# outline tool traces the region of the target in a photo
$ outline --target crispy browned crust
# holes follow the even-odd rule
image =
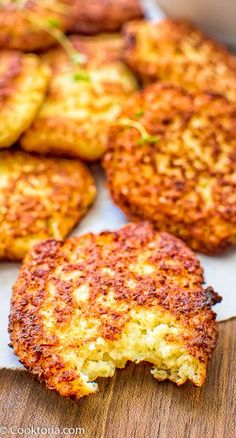
[[[184,329],[182,339],[188,352],[203,364],[207,363],[215,347],[217,336],[217,325],[215,321],[215,315],[210,306],[220,301],[220,297],[211,288],[203,289],[203,273],[198,260],[192,251],[185,246],[183,242],[168,234],[156,232],[148,222],[136,224],[130,224],[115,232],[104,232],[98,235],[89,234],[69,239],[63,242],[50,240],[35,246],[32,252],[26,258],[13,291],[9,329],[13,348],[22,363],[46,382],[49,387],[58,390],[62,395],[79,397],[86,394],[74,361],[69,360],[70,353],[77,351],[83,345],[83,341],[73,338],[73,330],[81,319],[94,318],[99,322],[97,336],[110,341],[119,339],[126,323],[131,319],[131,309],[162,309],[169,312]],[[86,302],[78,304],[76,293],[82,285],[88,285],[88,295]],[[112,289],[113,293],[113,304],[106,306],[106,298]],[[147,273],[141,269],[147,265],[152,267],[152,273]],[[136,286],[130,285],[129,280]]]
[[[57,20],[58,23],[61,30],[66,31],[71,26],[72,14],[72,9],[68,4],[68,0],[45,0],[47,1],[40,2],[28,1],[25,9],[20,10],[15,6],[12,5],[0,6],[0,48],[7,48],[21,50],[27,52],[46,48],[56,43],[55,40],[51,33],[46,31],[42,28],[42,24],[47,27],[47,20]],[[65,7],[66,14],[61,12],[61,7],[63,12]],[[34,16],[28,15],[34,13]]]
[[[50,51],[42,57],[49,64],[53,71],[53,78],[51,82],[47,98],[38,116],[22,138],[21,145],[27,151],[34,151],[42,153],[53,153],[58,155],[73,156],[92,161],[99,159],[106,149],[107,141],[107,127],[115,118],[120,111],[123,104],[137,88],[137,83],[134,76],[121,60],[122,48],[122,40],[119,35],[112,34],[93,37],[82,37],[75,36],[71,37],[71,41],[80,54],[84,55],[85,59],[82,68],[91,77],[91,81],[78,80],[74,78],[76,68],[63,49],[59,48]],[[82,67],[78,67],[79,72]]]
[[[35,243],[50,237],[60,239],[66,236],[74,227],[85,213],[95,197],[96,190],[93,179],[88,170],[83,164],[77,161],[32,156],[23,152],[13,150],[0,153],[0,221],[1,225],[0,234],[0,259],[22,259]]]
[[[73,0],[73,11],[74,21],[72,27],[72,31],[90,35],[105,32],[112,32],[120,30],[123,24],[130,20],[140,18],[144,15],[139,0],[91,0],[86,2],[83,0]]]
[[[104,162],[109,187],[113,198],[117,205],[133,220],[149,219],[157,229],[171,232],[184,240],[195,250],[211,254],[218,252],[236,242],[236,108],[223,97],[212,93],[198,93],[194,95],[172,85],[156,84],[150,86],[130,99],[120,118],[129,118],[142,124],[149,133],[157,137],[155,144],[146,142],[139,144],[140,136],[139,132],[133,128],[114,127],[111,132],[110,147],[105,157]]]
[[[215,41],[209,38],[197,27],[192,24],[185,21],[176,21],[168,19],[158,23],[152,23],[143,21],[128,23],[124,29],[125,50],[124,55],[128,64],[138,75],[143,82],[147,83],[159,81],[164,82],[170,82],[183,87],[191,91],[196,90],[212,90],[224,94],[227,98],[236,103],[236,58],[228,52],[228,50]]]

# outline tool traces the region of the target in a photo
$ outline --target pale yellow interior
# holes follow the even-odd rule
[[[98,377],[110,377],[114,375],[116,368],[124,368],[128,360],[137,363],[144,361],[153,364],[151,372],[156,379],[161,380],[169,379],[179,385],[189,380],[200,387],[205,379],[206,366],[188,352],[181,338],[184,329],[169,312],[155,309],[143,309],[138,307],[130,311],[130,319],[125,326],[120,337],[114,341],[106,340],[103,336],[98,336],[99,330],[99,320],[92,318],[79,318],[74,320],[68,331],[61,331],[59,335],[62,347],[60,353],[67,364],[73,366],[80,373],[83,380],[91,389],[96,390],[97,386],[94,382]],[[81,339],[85,342],[76,349],[76,343],[80,343]]]

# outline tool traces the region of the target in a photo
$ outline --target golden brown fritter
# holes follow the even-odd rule
[[[170,232],[183,239],[195,250],[211,254],[219,251],[236,242],[236,107],[228,102],[224,97],[213,93],[201,92],[193,94],[173,85],[153,84],[131,98],[125,107],[118,123],[125,119],[128,125],[138,123],[136,127],[117,127],[112,130],[110,140],[110,147],[104,159],[104,164],[112,197],[118,206],[133,220],[149,219],[157,229]],[[142,127],[151,136],[145,140],[145,132],[141,138],[139,131]]]
[[[50,77],[50,71],[47,65],[44,65],[40,59],[35,55],[24,55],[15,51],[5,51],[0,51],[0,143],[0,148],[5,148],[11,146],[19,137],[23,131],[27,129],[35,117],[44,99]]]
[[[62,31],[66,31],[71,26],[72,14],[72,9],[69,4],[69,0],[45,0],[41,1],[37,0],[33,0],[26,2],[25,8],[22,8],[18,5],[0,5],[0,48],[7,48],[20,50],[28,52],[45,48],[55,44],[56,40],[52,34],[52,32],[55,27],[59,27]]]
[[[52,238],[61,239],[69,233],[82,217],[94,199],[96,190],[93,179],[86,167],[78,161],[40,157],[36,157],[23,152],[13,150],[0,152],[0,259],[21,260],[34,244],[44,239]]]
[[[97,37],[73,37],[71,41],[78,52],[84,56],[84,66],[75,66],[61,48],[53,50],[47,53],[44,58],[51,66],[53,73],[53,77],[48,96],[37,118],[23,137],[21,143],[24,150],[44,153],[51,152],[58,154],[77,156],[87,160],[96,160],[102,155],[106,148],[107,132],[107,127],[115,118],[120,111],[122,105],[137,87],[135,78],[126,66],[120,61],[122,45],[121,38],[116,35],[105,35]]]
[[[201,90],[211,90],[223,94],[234,103],[236,103],[236,58],[229,53],[223,46],[204,35],[199,28],[185,21],[174,21],[169,19],[158,23],[152,23],[143,21],[130,23],[124,28],[125,48],[125,58],[128,64],[138,75],[145,83],[160,81],[163,82],[170,82],[183,87],[190,91]]]
[[[87,2],[83,0],[73,0],[73,11],[74,21],[71,29],[75,32],[87,34],[89,35],[96,34],[103,32],[112,32],[119,31],[124,23],[130,20],[141,18],[143,15],[143,11],[139,0],[91,0]]]
[[[153,365],[152,373],[157,380],[169,379],[180,385],[189,380],[199,387],[203,384],[206,376],[206,366],[215,347],[217,336],[217,325],[210,305],[220,301],[220,297],[211,288],[203,289],[203,272],[195,255],[179,240],[169,234],[156,232],[149,223],[130,224],[115,232],[104,232],[98,235],[88,234],[62,241],[49,240],[37,245],[25,260],[14,288],[12,300],[9,330],[13,348],[22,363],[32,372],[45,381],[48,387],[57,390],[62,396],[73,396],[78,399],[97,390],[97,384],[93,381],[100,377],[108,377],[113,375],[116,368],[124,368],[128,361],[138,362],[147,361]]]

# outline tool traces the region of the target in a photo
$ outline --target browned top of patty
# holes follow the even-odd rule
[[[193,249],[208,253],[214,253],[236,242],[236,108],[222,96],[207,92],[191,94],[181,88],[171,85],[156,84],[149,87],[131,98],[123,110],[119,120],[125,119],[128,125],[136,122],[154,137],[149,141],[142,140],[139,130],[132,126],[117,126],[112,129],[109,148],[104,161],[109,187],[114,200],[131,219],[150,219],[157,229],[171,232],[186,241]]]
[[[73,36],[70,40],[83,62],[81,66],[72,62],[72,61],[61,47],[50,50],[43,57],[53,70],[53,76],[46,99],[36,119],[21,139],[21,146],[28,151],[39,151],[43,153],[51,152],[51,153],[77,156],[89,161],[99,159],[106,149],[107,137],[107,128],[119,113],[123,104],[137,88],[136,78],[121,60],[122,46],[122,40],[120,36],[115,34],[103,34],[95,37]]]
[[[68,0],[55,0],[33,1],[29,0],[23,8],[18,5],[0,5],[0,48],[18,49],[24,51],[28,51],[37,50],[48,47],[56,42],[56,41],[52,34],[53,30],[57,25],[63,32],[71,26],[72,10]]]
[[[50,69],[34,54],[25,54],[12,50],[2,50],[0,53],[0,140],[0,148],[8,147],[15,143],[22,133],[29,127],[36,115],[44,99],[50,77]]]
[[[192,24],[185,21],[176,21],[168,19],[158,23],[153,23],[145,21],[135,22],[126,25],[124,30],[125,48],[125,58],[129,65],[139,76],[145,82],[151,82],[155,81],[170,82],[183,87],[191,91],[198,90],[212,90],[223,94],[236,103],[236,58],[228,52],[228,50],[215,41],[206,36],[200,29]]]
[[[143,11],[139,0],[91,0],[86,2],[83,0],[73,0],[73,11],[74,21],[72,27],[72,31],[87,34],[95,34],[103,32],[109,32],[118,31],[122,26],[126,22],[133,19],[137,19],[143,17]]]

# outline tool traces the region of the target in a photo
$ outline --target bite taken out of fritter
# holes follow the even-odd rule
[[[66,31],[70,28],[73,21],[72,9],[70,0],[30,0],[23,3],[19,1],[11,4],[5,2],[5,5],[0,5],[0,48],[5,49],[7,48],[20,50],[26,52],[35,51],[49,47],[57,42],[54,35],[55,29],[58,28],[62,31]]]
[[[138,21],[129,23],[124,27],[125,50],[125,59],[129,65],[144,83],[157,82],[170,82],[185,88],[190,91],[200,90],[204,91],[209,90],[224,94],[231,102],[236,103],[236,58],[228,52],[228,50],[218,43],[207,36],[197,27],[192,24],[185,21],[176,21],[167,19],[159,23],[155,23],[144,21]]]
[[[24,150],[42,153],[52,152],[58,155],[64,155],[73,156],[92,161],[100,158],[106,149],[107,143],[107,127],[116,117],[119,113],[123,104],[137,88],[137,82],[133,75],[120,59],[122,50],[122,41],[119,35],[104,35],[96,37],[72,37],[71,41],[76,51],[82,59],[82,65],[76,66],[61,47],[48,52],[43,58],[51,67],[53,76],[47,98],[37,118],[22,138],[21,143]]]
[[[17,141],[20,136],[31,124],[44,100],[50,77],[50,70],[47,65],[42,62],[36,55],[30,54],[22,54],[16,51],[4,50],[0,52],[0,148],[7,148]]]
[[[167,231],[184,240],[192,249],[208,254],[215,254],[236,243],[236,107],[221,95],[205,92],[190,93],[183,89],[170,84],[152,84],[131,98],[125,106],[117,124],[122,126],[113,127],[110,134],[109,149],[104,158],[104,166],[113,200],[131,220],[150,220],[158,230]]]
[[[120,30],[123,24],[130,20],[138,19],[143,16],[143,12],[140,0],[91,0],[86,2],[83,0],[73,0],[73,15],[74,19],[72,27],[72,32],[90,35],[97,34],[103,32],[115,32]]]
[[[96,192],[94,181],[87,168],[80,162],[76,160],[57,159],[34,156],[20,151],[11,150],[0,152],[0,259],[9,260],[21,260],[36,242],[49,238],[62,239],[71,231],[85,213],[94,199]]]
[[[218,331],[214,313],[210,307],[221,299],[210,287],[203,289],[203,272],[198,260],[192,251],[186,247],[184,243],[169,234],[156,232],[149,223],[130,224],[115,232],[104,232],[98,235],[88,234],[63,241],[48,240],[36,246],[25,260],[14,288],[12,300],[9,330],[13,348],[20,361],[33,373],[46,383],[49,388],[57,390],[61,395],[79,398],[97,391],[98,387],[95,381],[98,377],[112,377],[116,368],[124,368],[128,360],[137,363],[145,361],[152,365],[151,373],[158,380],[168,379],[180,385],[189,380],[196,386],[202,386],[205,380],[207,364],[215,347]]]

